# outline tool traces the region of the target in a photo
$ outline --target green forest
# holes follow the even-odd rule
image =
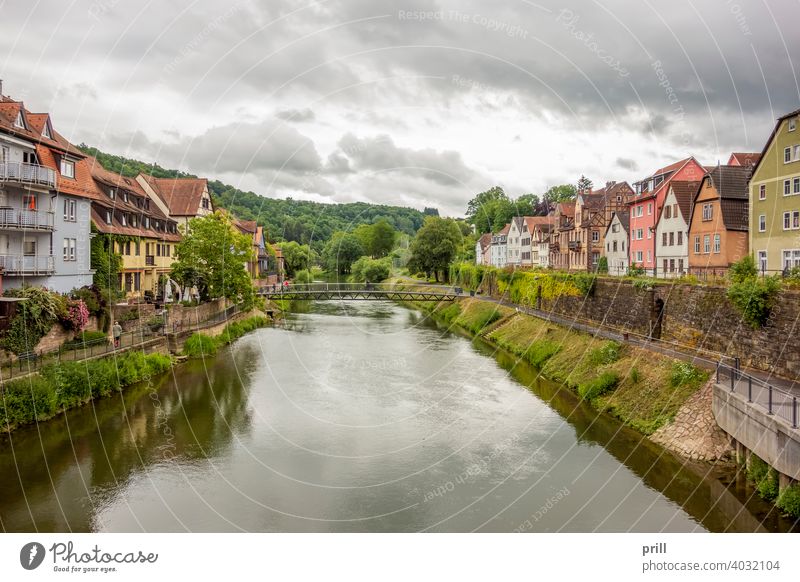
[[[413,236],[422,225],[425,215],[439,215],[436,209],[426,208],[424,212],[412,208],[373,204],[361,202],[338,204],[330,204],[300,200],[267,198],[250,191],[243,191],[220,181],[209,179],[209,189],[215,205],[231,212],[240,219],[253,220],[266,227],[268,237],[271,242],[296,241],[301,244],[307,244],[318,253],[322,252],[327,242],[336,231],[350,232],[363,224],[372,224],[383,219],[400,232]],[[109,170],[132,178],[141,172],[162,178],[183,177],[197,177],[184,172],[164,168],[156,164],[148,164],[140,161],[102,152],[96,148],[81,144],[79,149],[97,158],[101,165]]]

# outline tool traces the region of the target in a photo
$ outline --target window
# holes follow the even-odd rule
[[[150,218],[148,217],[144,217],[144,226],[145,228],[149,228],[150,226]]]
[[[612,245],[613,251],[616,252],[618,251],[618,242],[615,240]]]
[[[788,163],[791,162],[791,148],[787,146],[784,150],[784,163]]]
[[[128,193],[129,192],[125,191],[123,193],[123,198],[125,202],[128,202],[129,200]]]
[[[792,228],[795,229],[800,229],[800,211],[793,211],[792,214]]]
[[[113,216],[113,214],[111,210],[106,210],[105,215],[105,219],[107,224],[112,224]]]
[[[792,249],[788,250],[783,250],[783,269],[791,269],[795,267],[800,267],[800,249]]]
[[[669,246],[674,246],[674,232],[670,232],[669,235]]]
[[[652,202],[650,203],[648,203],[647,212],[648,215],[652,215]]]
[[[60,166],[60,172],[63,177],[72,178],[74,179],[75,175],[75,169],[74,162],[62,158]]]
[[[783,192],[784,196],[790,195],[791,193],[791,184],[790,180],[784,180],[784,187]]]
[[[652,260],[652,255],[651,250],[648,250],[647,253],[647,259],[648,265]]]
[[[668,236],[666,232],[663,232],[662,235],[662,246],[667,246],[667,236]]]
[[[673,208],[672,215],[677,218],[679,215],[679,208],[677,203],[675,203],[674,205],[673,203]]]
[[[763,184],[759,186],[759,200],[765,200],[766,198],[766,186]]]
[[[678,245],[682,245],[683,243],[683,231],[678,231],[677,236],[677,243]]]
[[[800,157],[800,145],[794,145],[793,148],[793,158],[796,162]]]
[[[625,249],[625,240],[622,240],[621,243],[621,249],[624,253]]]
[[[619,231],[619,224],[614,223],[613,225],[612,223],[612,229],[611,229],[613,233],[618,233]]]
[[[721,235],[719,234],[715,234],[714,237],[714,253],[718,253],[717,254],[721,252]]]
[[[76,261],[76,238],[64,238],[62,250],[63,250],[63,261]]]
[[[28,256],[36,256],[36,240],[23,240],[23,255]]]
[[[19,128],[25,129],[25,125],[23,116],[21,111],[20,111],[17,116],[15,120],[14,125]]]
[[[76,205],[77,205],[75,200],[65,199],[64,202],[64,212],[63,217],[65,221],[76,221]]]
[[[127,216],[125,213],[121,213],[120,217],[122,226],[127,226]]]
[[[171,245],[167,244],[166,245],[166,256],[169,257],[171,256]]]
[[[116,192],[114,188],[110,188],[109,191],[109,196],[113,201],[116,197]]]
[[[695,254],[699,254],[700,252],[700,236],[696,235],[694,239],[694,250]]]
[[[23,194],[23,210],[30,210],[34,211],[37,210],[37,197],[33,194]]]
[[[675,259],[670,259],[669,262],[669,271],[672,273],[674,273],[675,269]]]
[[[764,273],[767,269],[767,252],[762,250],[763,251],[758,251],[758,261],[759,269]]]
[[[668,259],[664,258],[666,259],[663,259],[663,272],[666,273],[668,269]]]
[[[672,209],[671,205],[667,205],[664,210],[665,214],[665,218],[669,219],[670,217],[671,219]]]
[[[766,230],[766,217],[764,214],[760,215],[759,216],[759,232],[765,232]]]
[[[681,274],[684,272],[684,259],[680,258],[682,259],[678,259],[678,269]]]
[[[703,242],[703,252],[707,254],[710,253],[710,235],[704,235]]]
[[[636,261],[640,263],[643,261],[643,256],[642,251],[636,251]]]
[[[702,208],[702,221],[708,221],[712,220],[713,214],[713,205],[709,203],[710,204],[704,204]]]
[[[599,231],[592,231],[592,242],[599,242],[600,235]]]
[[[795,177],[793,180],[793,193],[796,194],[800,194],[800,177]]]
[[[652,238],[653,233],[651,228],[648,228],[647,231],[647,238],[650,239]]]
[[[788,231],[791,227],[791,217],[790,212],[784,212],[783,217],[783,229]]]
[[[135,243],[135,255],[138,256],[140,255],[140,242],[138,239]]]

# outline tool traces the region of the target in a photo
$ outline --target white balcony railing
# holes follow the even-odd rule
[[[18,255],[0,255],[0,268],[4,274],[14,274],[45,275],[54,273],[54,257],[51,255],[40,256]]]
[[[56,184],[56,175],[54,170],[37,164],[33,164],[18,162],[0,162],[0,181],[40,185],[46,186],[54,188]]]
[[[54,227],[54,213],[41,211],[27,210],[19,210],[11,208],[0,208],[0,229],[10,229],[39,230],[52,231]]]

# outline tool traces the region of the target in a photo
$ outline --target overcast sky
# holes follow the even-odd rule
[[[691,154],[707,165],[726,161],[730,151],[761,151],[777,116],[800,107],[796,59],[800,59],[800,0],[545,1],[511,0],[354,0],[307,2],[301,0],[128,2],[120,0],[0,1],[0,70],[5,94],[24,100],[30,111],[51,111],[56,129],[72,141],[221,180],[266,196],[332,201],[361,200],[418,207],[435,206],[447,214],[463,215],[467,201],[476,193],[498,184],[513,196],[576,180],[583,172],[598,185],[608,180],[633,182],[666,164]]]

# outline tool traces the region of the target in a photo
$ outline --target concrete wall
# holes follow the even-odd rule
[[[732,392],[726,387],[716,384],[713,386],[712,409],[715,418],[720,427],[733,438],[766,462],[778,472],[795,480],[800,479],[800,431],[791,428],[789,424],[775,415],[768,415],[767,412],[747,402],[743,396]]]

